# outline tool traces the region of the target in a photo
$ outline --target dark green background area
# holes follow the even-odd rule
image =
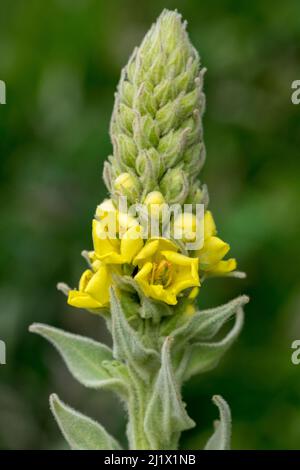
[[[207,108],[204,119],[207,160],[201,179],[207,183],[220,235],[232,245],[231,253],[238,258],[240,269],[248,273],[247,281],[220,279],[207,282],[201,290],[200,307],[215,306],[243,292],[251,295],[251,302],[246,308],[246,324],[239,340],[215,370],[195,378],[184,387],[184,394],[189,414],[197,423],[197,428],[183,435],[182,448],[201,448],[212,429],[212,421],[218,416],[210,396],[221,393],[230,404],[233,416],[233,449],[300,449],[300,367],[291,364],[291,342],[300,338],[299,251],[299,188],[300,106],[291,104],[291,82],[300,78],[300,2],[289,0],[283,2],[227,0],[212,1],[62,0],[0,0],[0,78],[7,83],[7,104],[0,107],[0,277],[0,337],[7,343],[7,365],[0,367],[0,447],[6,449],[61,448],[65,446],[48,408],[48,395],[55,391],[67,403],[100,421],[117,437],[124,435],[125,419],[121,406],[111,393],[86,390],[73,380],[55,351],[42,339],[27,332],[32,321],[44,322],[109,342],[102,320],[67,306],[64,298],[55,288],[57,280],[75,286],[85,264],[80,255],[82,249],[91,247],[91,220],[95,207],[106,194],[101,177],[103,162],[111,151],[108,128],[118,77],[130,54],[164,7],[178,8],[189,23],[188,31],[208,70],[205,81]]]

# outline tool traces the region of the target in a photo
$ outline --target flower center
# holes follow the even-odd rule
[[[167,287],[171,284],[173,275],[173,264],[165,260],[162,260],[158,263],[154,263],[153,266],[151,277],[151,283],[157,285],[164,285],[162,286]]]

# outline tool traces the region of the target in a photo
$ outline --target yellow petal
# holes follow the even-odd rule
[[[68,301],[67,299],[68,304],[74,307],[90,310],[94,310],[103,307],[103,305],[98,301],[92,297],[88,294],[75,290],[71,290],[68,294]]]
[[[173,290],[169,288],[165,289],[162,285],[153,285],[153,284],[149,286],[149,291],[151,298],[164,302],[170,305],[176,305],[178,301],[177,300],[176,294]]]
[[[206,211],[204,217],[204,238],[207,239],[210,237],[215,236],[217,232],[215,223],[211,212],[210,211]]]
[[[235,259],[231,258],[232,259],[224,260],[219,262],[214,266],[211,269],[208,274],[216,275],[220,275],[228,273],[236,269],[237,265],[237,263]]]
[[[167,260],[176,265],[185,266],[189,266],[194,265],[198,268],[198,259],[196,258],[191,258],[187,256],[177,253],[170,251],[162,251],[161,253]]]
[[[184,290],[191,287],[200,287],[200,281],[197,266],[198,265],[192,264],[189,266],[181,266],[176,272],[171,286],[175,293],[178,294]]]
[[[226,243],[217,237],[211,237],[206,240],[202,249],[198,253],[200,269],[204,270],[208,270],[217,263],[222,260],[222,259],[228,252],[230,248],[229,244]]]
[[[116,213],[117,211],[113,203],[112,199],[105,199],[101,204],[97,206],[95,215],[97,219],[101,220],[106,217],[110,213]]]
[[[84,291],[88,283],[92,277],[93,276],[93,272],[89,269],[86,269],[81,276],[80,280],[79,281],[79,291]]]
[[[131,263],[133,259],[137,254],[143,247],[144,243],[142,238],[141,227],[139,226],[133,226],[125,233],[121,240],[121,257],[124,263]]]
[[[133,265],[137,265],[141,262],[148,260],[155,254],[159,245],[159,244],[158,240],[149,240],[145,245],[133,260]]]
[[[155,239],[158,241],[158,251],[163,251],[167,250],[168,251],[177,252],[179,248],[178,247],[172,240],[163,237],[159,237]]]
[[[111,276],[106,265],[102,264],[96,273],[92,277],[85,288],[85,292],[95,299],[103,306],[109,304],[109,290],[111,283]]]
[[[143,266],[138,272],[135,276],[134,279],[137,281],[146,282],[144,281],[148,282],[148,277],[152,271],[153,265],[151,262],[146,262]]]
[[[102,223],[94,219],[93,221],[92,232],[94,248],[95,253],[97,258],[101,260],[103,259],[107,262],[118,262],[115,260],[116,256],[114,255],[119,255],[120,243],[119,239],[114,239],[108,238],[107,234]]]

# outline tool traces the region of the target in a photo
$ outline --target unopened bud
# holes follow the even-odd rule
[[[138,178],[132,174],[124,172],[117,177],[114,182],[114,191],[117,196],[126,196],[129,202],[132,203],[136,202],[138,200],[140,193],[140,184]]]
[[[147,194],[157,188],[161,188],[167,202],[184,203],[188,193],[187,186],[192,185],[202,166],[200,147],[203,143],[201,118],[204,110],[204,96],[202,91],[204,71],[200,69],[200,60],[187,35],[186,24],[178,13],[164,10],[156,22],[150,29],[139,47],[135,49],[127,65],[122,72],[116,96],[110,131],[115,153],[110,160],[112,181],[119,175],[130,170],[138,177],[141,189],[138,193],[140,203]],[[169,174],[168,170],[179,168],[183,172],[177,177],[176,173]],[[110,180],[107,176],[106,181],[110,191],[114,190],[113,184],[109,187]],[[120,191],[124,194],[123,183]]]
[[[184,171],[178,168],[174,168],[167,171],[161,181],[160,187],[165,198],[168,203],[176,203],[183,204],[188,194],[189,190],[189,184],[187,176]]]
[[[151,217],[153,216],[157,218],[161,216],[163,205],[165,204],[165,200],[161,192],[157,191],[156,191],[149,192],[144,201],[144,203],[148,210]]]
[[[109,213],[115,213],[116,211],[116,209],[111,199],[105,199],[101,204],[97,206],[95,216],[96,219],[101,220],[106,217]]]
[[[193,242],[196,240],[197,232],[197,219],[195,215],[188,212],[186,213],[179,214],[176,218],[174,222],[174,238],[182,240],[184,242]]]

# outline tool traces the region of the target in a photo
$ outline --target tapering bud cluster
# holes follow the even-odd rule
[[[143,202],[147,194],[152,191],[160,191],[167,203],[202,202],[203,196],[197,177],[205,159],[205,149],[202,137],[202,123],[201,119],[205,105],[205,99],[202,91],[203,75],[198,54],[191,44],[186,31],[186,24],[182,22],[181,17],[177,12],[164,11],[145,37],[140,47],[136,49],[122,73],[115,99],[115,104],[111,122],[110,134],[113,145],[113,154],[105,164],[104,179],[109,190],[114,198],[124,195],[128,197],[130,202]]]

